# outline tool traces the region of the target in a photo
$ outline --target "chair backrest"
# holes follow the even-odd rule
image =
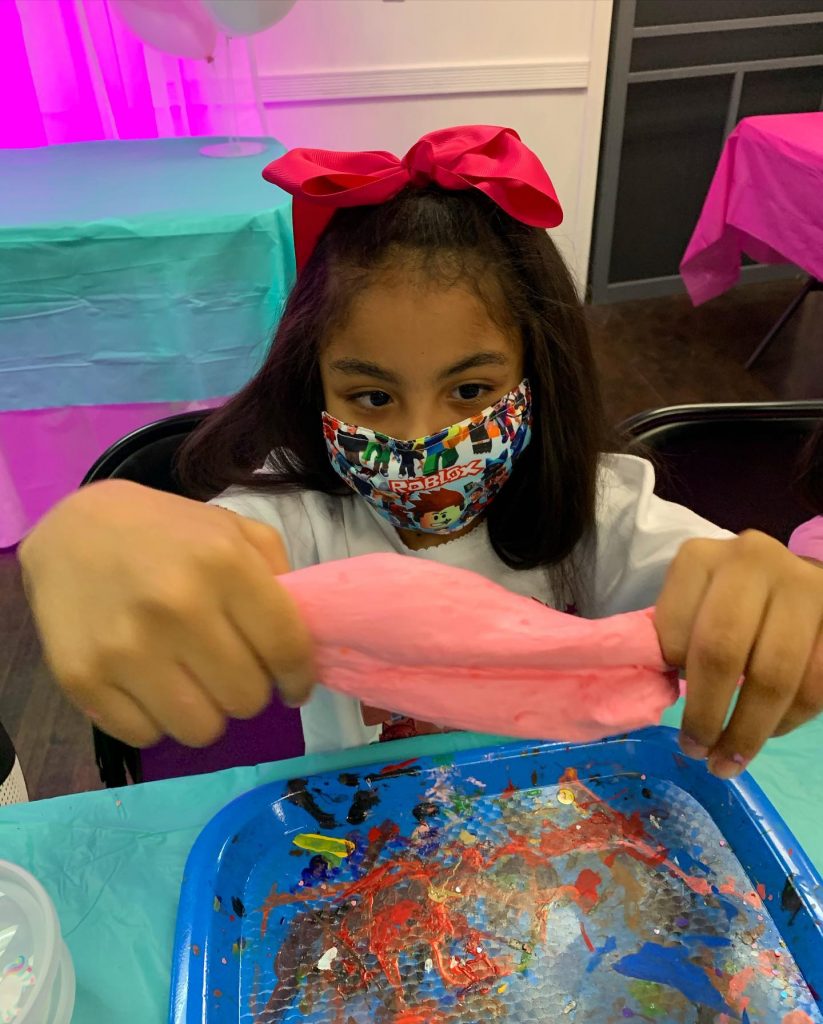
[[[637,415],[621,425],[624,436],[628,438],[628,450],[650,457],[657,469],[657,494],[667,499],[687,506],[709,520],[736,533],[749,528],[758,529],[786,543],[794,528],[812,515],[796,490],[799,456],[810,435],[823,420],[823,401],[695,405],[666,408]]]
[[[208,748],[192,749],[170,740],[164,740],[154,748],[138,751],[94,728],[95,751],[102,781],[108,786],[125,785],[129,777],[135,782],[198,774],[239,766],[298,756],[305,751],[299,711],[286,707],[274,693],[270,705],[256,718],[246,721],[231,720],[223,737]],[[170,493],[185,494],[175,469],[175,458],[184,441],[210,412],[203,410],[176,415],[140,428],[114,444],[97,461],[84,478],[83,485],[107,479],[124,479]]]
[[[209,410],[199,410],[168,417],[141,427],[114,443],[97,460],[83,479],[81,486],[107,479],[124,479],[163,491],[180,494],[184,492],[174,467],[175,458],[184,441],[209,415]]]

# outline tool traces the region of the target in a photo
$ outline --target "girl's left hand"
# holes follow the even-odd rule
[[[734,778],[747,766],[769,737],[785,734],[823,711],[823,569],[790,553],[782,544],[766,535],[752,531],[730,540],[692,540],[684,543],[671,566],[656,608],[655,622],[664,657],[672,665],[686,670],[687,694],[680,742],[684,753],[697,759],[708,758],[710,771],[722,778]],[[735,710],[726,726],[726,718],[741,675],[745,677]]]

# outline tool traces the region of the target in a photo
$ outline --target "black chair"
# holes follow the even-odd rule
[[[823,420],[823,401],[790,402],[689,405],[654,410],[629,418],[620,428],[627,444],[627,450],[650,458],[657,470],[656,492],[663,498],[683,504],[714,523],[737,533],[753,527],[786,543],[795,527],[812,515],[797,492],[796,483],[799,455],[811,434]]]
[[[241,765],[248,765],[301,755],[304,751],[300,712],[286,707],[274,694],[270,705],[254,720],[229,722],[224,736],[209,748],[194,750],[166,739],[150,750],[137,750],[93,728],[95,755],[101,779],[107,787],[126,785],[129,778],[136,782],[203,773]],[[89,470],[81,486],[109,479],[123,479],[159,490],[187,497],[175,469],[175,459],[184,440],[209,414],[208,409],[176,415],[138,429],[110,447]]]
[[[210,410],[200,410],[175,415],[139,428],[115,443],[96,461],[83,480],[81,486],[108,479],[123,479],[143,484],[162,491],[178,494],[184,493],[174,467],[174,460],[184,440],[209,414]]]

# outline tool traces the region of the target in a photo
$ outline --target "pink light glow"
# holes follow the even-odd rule
[[[214,64],[168,56],[142,44],[128,29],[106,0],[0,0],[0,37],[4,54],[0,69],[0,148],[22,147],[113,138],[140,138],[229,134],[231,125],[222,77],[226,43],[222,41]],[[243,129],[250,134],[260,133],[259,123],[249,125],[251,81],[242,41],[232,43],[234,73],[240,101],[247,110],[241,112]]]

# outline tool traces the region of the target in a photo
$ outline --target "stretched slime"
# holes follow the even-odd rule
[[[373,554],[314,566],[279,577],[302,613],[315,642],[320,681],[329,688],[372,705],[451,728],[573,742],[588,741],[654,724],[678,695],[676,675],[663,661],[650,609],[597,620],[587,620],[551,609],[533,599],[517,595],[474,573],[397,554]]]

